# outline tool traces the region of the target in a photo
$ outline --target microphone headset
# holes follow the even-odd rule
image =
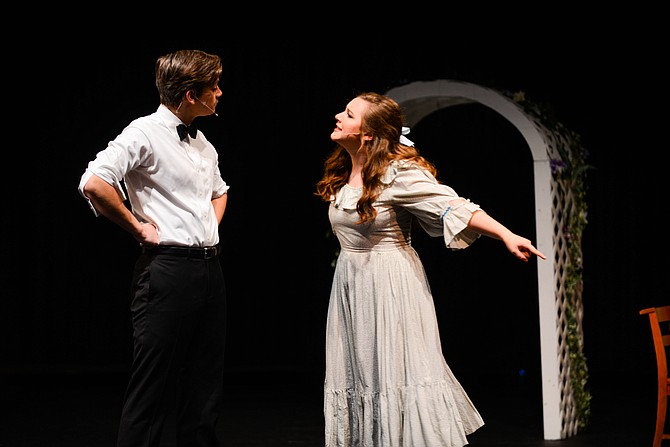
[[[218,113],[213,109],[203,102],[197,97],[193,93],[193,98],[199,102],[205,107],[209,110],[216,116],[218,117]]]

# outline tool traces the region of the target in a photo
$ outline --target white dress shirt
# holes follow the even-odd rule
[[[124,200],[129,200],[134,215],[142,222],[152,223],[157,226],[162,245],[197,246],[212,246],[219,242],[218,223],[211,200],[220,197],[230,188],[222,178],[218,163],[218,152],[199,130],[196,138],[187,137],[185,141],[180,140],[176,127],[183,123],[162,103],[154,113],[134,120],[90,162],[80,180],[79,192],[88,202],[95,215],[100,214],[84,194],[83,187],[93,173],[113,186]]]

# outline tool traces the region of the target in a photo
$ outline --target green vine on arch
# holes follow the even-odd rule
[[[577,315],[583,288],[582,234],[587,222],[586,181],[587,171],[592,168],[586,161],[588,154],[582,143],[581,136],[577,133],[566,128],[555,116],[551,107],[528,100],[523,92],[505,93],[529,115],[533,117],[555,136],[556,148],[561,158],[550,160],[552,174],[556,180],[560,180],[568,188],[572,195],[572,208],[564,211],[568,213],[568,225],[562,229],[566,237],[568,258],[565,286],[566,294],[567,340],[570,364],[569,376],[576,409],[578,428],[585,429],[590,424],[591,410],[591,395],[588,389],[588,369],[583,349],[583,341]]]

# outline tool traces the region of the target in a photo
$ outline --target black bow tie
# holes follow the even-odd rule
[[[177,131],[179,136],[182,141],[185,141],[187,136],[189,136],[192,138],[196,138],[197,132],[197,128],[194,122],[190,126],[188,126],[184,124],[179,124],[177,127]]]

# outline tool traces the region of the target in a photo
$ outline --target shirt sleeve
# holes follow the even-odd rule
[[[449,186],[438,183],[431,173],[411,163],[403,162],[395,162],[389,168],[382,182],[387,184],[388,188],[386,192],[390,194],[391,200],[395,205],[403,207],[416,217],[420,225],[430,236],[437,237],[442,236],[447,247],[451,249],[459,249],[466,248],[479,238],[480,234],[467,228],[469,222],[474,212],[481,210],[480,206],[465,198],[461,197]]]
[[[229,186],[225,180],[223,180],[219,169],[216,169],[213,186],[212,195],[212,199],[218,198],[227,193]]]
[[[80,195],[84,198],[95,215],[99,217],[99,211],[95,209],[91,201],[84,193],[84,187],[92,175],[96,175],[114,187],[123,201],[127,200],[122,184],[124,176],[127,172],[140,164],[143,157],[147,156],[149,144],[145,134],[141,130],[129,125],[115,140],[111,141],[105,149],[97,153],[95,159],[89,162],[85,171],[81,177],[78,188]]]

